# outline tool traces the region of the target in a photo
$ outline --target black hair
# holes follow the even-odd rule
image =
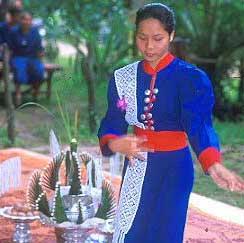
[[[144,20],[151,18],[153,18],[159,20],[164,27],[166,31],[170,34],[175,30],[175,17],[174,12],[172,9],[165,5],[160,3],[150,3],[152,4],[147,4],[145,5],[137,11],[135,25],[136,23],[136,29],[138,29],[139,24]]]
[[[21,18],[23,18],[27,16],[31,16],[29,17],[33,18],[33,16],[31,12],[27,11],[22,11],[21,16]]]
[[[8,13],[12,16],[20,15],[22,13],[22,9],[18,7],[14,6],[10,6],[8,9]]]

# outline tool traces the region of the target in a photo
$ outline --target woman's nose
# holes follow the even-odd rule
[[[150,40],[148,40],[146,45],[147,49],[153,49],[154,45],[153,46],[153,41],[149,39]]]

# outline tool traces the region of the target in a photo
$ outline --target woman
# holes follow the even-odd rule
[[[18,106],[21,102],[21,92],[20,85],[25,84],[31,84],[33,87],[33,98],[37,99],[40,83],[44,78],[44,65],[41,60],[44,53],[44,49],[42,45],[42,40],[37,28],[32,27],[32,15],[27,12],[23,12],[21,16],[20,22],[20,26],[13,30],[10,34],[9,40],[9,44],[12,54],[11,64],[14,74],[14,79],[16,87],[16,103]]]
[[[169,52],[169,47],[174,37],[175,27],[174,15],[171,9],[162,4],[147,4],[137,12],[136,23],[136,41],[137,47],[143,56],[144,60],[126,66],[114,72],[114,77],[110,80],[108,90],[108,110],[101,123],[98,135],[103,155],[110,156],[117,152],[124,154],[126,158],[123,173],[123,180],[115,226],[114,243],[182,243],[189,198],[192,189],[194,177],[193,164],[187,141],[187,137],[206,175],[210,175],[219,186],[235,191],[244,191],[244,184],[242,179],[222,166],[218,138],[213,128],[211,114],[214,101],[214,96],[211,83],[206,74],[198,68],[173,56]],[[126,135],[128,124],[134,127],[134,135]]]

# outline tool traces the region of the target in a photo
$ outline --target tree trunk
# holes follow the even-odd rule
[[[8,138],[11,143],[11,145],[13,145],[15,141],[15,137],[14,114],[14,106],[13,104],[11,92],[9,86],[9,51],[6,44],[4,46],[4,53],[3,72],[4,81],[5,91],[4,89],[5,95],[6,113],[7,119],[7,123],[8,127],[7,128],[8,134]]]
[[[9,0],[4,0],[0,1],[0,22],[5,20],[5,17],[7,10],[9,2]]]
[[[240,60],[239,72],[240,74],[240,82],[238,92],[238,100],[241,105],[244,105],[243,102],[244,104],[244,57],[241,57]]]
[[[87,45],[88,51],[88,56],[84,58],[84,60],[82,63],[82,70],[84,77],[85,80],[87,84],[88,94],[88,108],[89,122],[90,132],[95,134],[97,126],[96,117],[96,103],[95,90],[96,76],[94,70],[94,54],[92,46],[89,42]]]

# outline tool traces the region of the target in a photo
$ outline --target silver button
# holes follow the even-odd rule
[[[142,120],[145,120],[146,119],[146,115],[145,114],[141,114],[141,116],[140,116]]]
[[[146,103],[149,103],[150,101],[150,97],[149,99],[148,97],[144,99],[145,104]]]
[[[148,111],[149,109],[148,105],[147,107],[146,105],[144,108],[144,111]]]
[[[158,94],[159,90],[156,88],[154,88],[153,91],[154,94]]]
[[[146,90],[145,91],[145,95],[150,95],[151,93],[152,92],[148,89]]]
[[[153,103],[151,103],[148,105],[150,109],[151,108],[153,107]]]
[[[150,129],[154,131],[155,130],[154,126],[151,126]]]
[[[144,124],[148,124],[148,121],[146,120],[142,122],[146,123]]]
[[[146,117],[148,118],[146,119],[151,119],[152,117],[152,113],[148,113]]]

